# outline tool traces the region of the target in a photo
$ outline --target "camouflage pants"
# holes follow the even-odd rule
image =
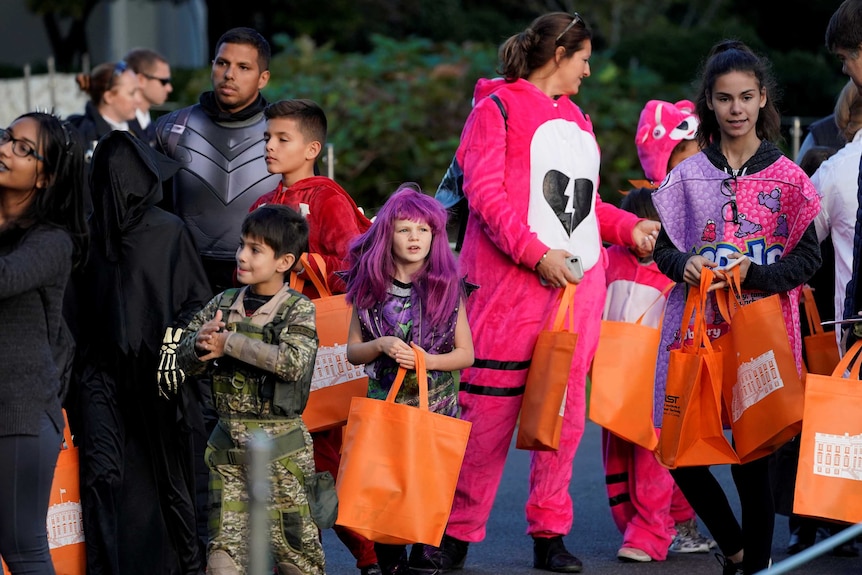
[[[296,566],[305,575],[325,575],[325,559],[318,528],[309,513],[307,496],[298,479],[280,461],[276,460],[269,464],[271,498],[268,508],[270,519],[270,542],[275,564],[285,562]],[[219,464],[210,468],[211,493],[210,540],[207,551],[208,556],[219,549],[227,552],[236,563],[240,575],[245,575],[248,563],[249,514],[248,510],[247,465]],[[249,426],[246,422],[222,420],[237,447],[244,447],[251,438],[254,428],[262,429],[269,437],[275,437],[301,424],[304,440],[304,448],[290,454],[290,458],[308,478],[315,472],[311,436],[299,419],[274,422],[262,420]],[[283,454],[272,454],[279,459]]]

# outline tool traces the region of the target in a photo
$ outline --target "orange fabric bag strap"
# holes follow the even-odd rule
[[[73,446],[73,440],[67,414],[65,407],[62,411],[64,422],[63,441],[61,445],[61,449],[67,449]]]
[[[574,324],[574,297],[577,284],[572,283],[568,283],[565,288],[560,291],[560,302],[552,326],[552,331],[572,331]],[[568,330],[564,329],[566,317],[568,317]]]
[[[305,253],[300,256],[300,262],[303,267],[306,274],[308,276],[321,298],[333,295],[328,283],[327,276],[327,271],[325,262],[320,254],[314,253]],[[302,292],[306,281],[295,272],[291,272],[289,285],[292,289]],[[314,270],[310,265],[312,258],[316,264],[318,269]]]
[[[733,316],[742,306],[741,273],[738,266],[728,270],[721,270],[720,273],[728,284],[727,288],[716,293],[716,303],[720,313],[729,324]]]
[[[693,328],[692,348],[696,349],[702,346],[712,353],[712,346],[706,331],[706,320],[705,316],[707,291],[712,281],[711,275],[707,273],[702,273],[700,286],[690,286],[685,305],[680,328],[681,349],[685,349],[685,335],[691,325]]]
[[[862,354],[859,353],[862,348],[862,339],[855,341],[848,351],[844,354],[832,373],[832,377],[839,378],[844,378],[845,372],[849,370],[849,379],[860,379],[860,367],[862,367]]]
[[[640,325],[645,317],[650,311],[656,305],[664,299],[673,287],[674,288],[677,284],[674,282],[670,282],[661,292],[654,302],[650,304],[636,321],[636,324]]]
[[[809,334],[814,335],[825,332],[821,323],[821,318],[815,302],[812,289],[807,285],[802,288],[803,309],[804,308],[809,329]]]
[[[424,352],[415,345],[411,343],[414,352],[415,360],[415,370],[417,374],[417,381],[419,393],[419,408],[429,412],[429,396],[427,375]],[[397,395],[401,388],[407,372],[405,368],[399,367],[396,377],[388,394],[385,401],[394,403]]]

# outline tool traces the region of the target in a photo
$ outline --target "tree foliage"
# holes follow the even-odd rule
[[[272,40],[275,55],[270,84],[264,92],[269,100],[306,96],[320,103],[327,113],[336,156],[335,176],[362,204],[373,209],[402,181],[417,181],[427,192],[435,189],[455,150],[477,78],[495,76],[497,47],[506,37],[524,29],[537,14],[558,10],[581,13],[594,31],[592,74],[574,100],[591,116],[602,151],[601,192],[606,200],[617,202],[617,190],[628,188],[627,180],[642,177],[634,148],[634,133],[640,109],[647,100],[693,98],[693,83],[708,49],[720,38],[739,38],[770,58],[783,94],[779,107],[785,116],[800,115],[807,121],[829,114],[844,80],[839,67],[823,47],[823,30],[841,0],[824,0],[813,4],[805,0],[444,0],[330,0],[323,11],[319,4],[295,0],[244,0],[242,10],[236,10],[233,0],[208,0],[210,46],[229,27],[251,25]],[[31,10],[44,17],[58,62],[68,62],[86,49],[74,44],[85,37],[77,31],[100,0],[27,0]],[[178,105],[192,104],[209,85],[209,70],[177,71],[174,98]],[[779,11],[801,15],[790,29],[774,25]],[[73,23],[65,37],[59,34],[59,20]],[[180,83],[186,76],[190,79],[183,89]]]

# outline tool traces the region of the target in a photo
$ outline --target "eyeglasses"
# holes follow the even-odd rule
[[[583,23],[583,21],[579,14],[575,12],[572,20],[555,39],[555,44],[559,42],[562,37],[576,24],[579,22]]]
[[[8,129],[0,129],[0,147],[10,142],[12,143],[12,150],[15,155],[22,158],[33,156],[36,160],[45,161],[44,157],[37,153],[31,144],[25,140],[17,139],[12,136]]]
[[[160,82],[162,86],[166,86],[172,82],[171,77],[164,78],[151,75],[146,73],[141,73],[144,77],[150,80],[154,80]]]
[[[722,195],[730,199],[722,205],[722,217],[725,222],[733,223],[739,226],[739,217],[736,199],[736,189],[737,181],[736,177],[730,177],[723,180],[720,187]],[[732,218],[727,218],[728,207]]]

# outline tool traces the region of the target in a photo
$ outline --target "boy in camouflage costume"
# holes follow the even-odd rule
[[[311,377],[318,345],[314,306],[306,297],[291,289],[283,282],[307,243],[308,228],[304,218],[286,206],[266,205],[249,213],[242,225],[242,240],[237,251],[237,280],[246,286],[239,290],[226,290],[212,299],[190,323],[181,340],[177,351],[179,364],[186,374],[200,374],[209,368],[219,422],[209,440],[206,456],[210,469],[211,495],[210,539],[207,550],[209,575],[245,575],[247,566],[248,515],[247,462],[246,447],[255,432],[262,431],[273,440],[271,473],[270,532],[272,550],[280,575],[324,575],[324,556],[317,525],[311,515],[306,489],[317,477],[314,467],[311,436],[300,419],[309,394]]]

